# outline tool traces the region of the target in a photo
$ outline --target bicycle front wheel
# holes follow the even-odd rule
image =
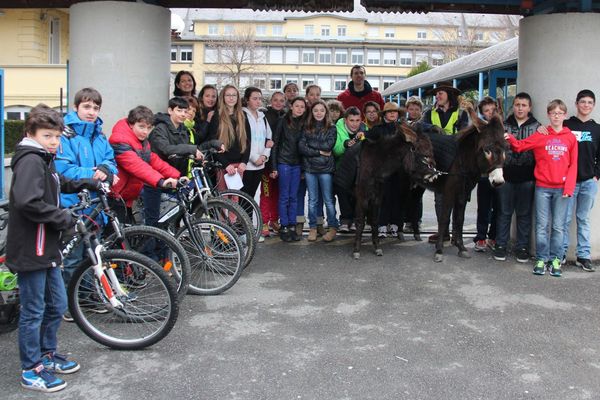
[[[240,190],[228,189],[230,188],[218,191],[220,197],[228,199],[235,202],[240,205],[247,214],[252,224],[255,242],[258,243],[261,234],[263,222],[262,216],[259,205],[256,202],[249,194]]]
[[[178,309],[177,294],[175,286],[166,273],[155,261],[143,255],[127,250],[106,250],[101,253],[104,275],[103,283],[109,285],[121,305],[113,308],[106,295],[108,289],[96,277],[89,259],[77,269],[69,284],[68,293],[69,309],[77,325],[88,337],[101,344],[117,350],[137,350],[153,345],[162,339],[171,331],[178,317]],[[110,270],[115,272],[117,282],[110,279]]]
[[[238,281],[243,269],[242,247],[237,236],[230,227],[217,221],[205,219],[198,219],[193,221],[191,230],[184,226],[177,234],[176,238],[186,250],[191,266],[191,271],[189,283],[189,293],[211,295],[219,294],[232,287]]]

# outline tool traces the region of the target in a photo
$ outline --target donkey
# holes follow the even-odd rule
[[[405,172],[411,179],[419,181],[433,182],[441,173],[435,169],[432,144],[426,135],[416,133],[405,123],[398,123],[394,134],[382,137],[375,141],[368,139],[361,143],[360,160],[356,181],[355,192],[356,201],[355,216],[356,229],[353,255],[354,259],[359,259],[362,235],[365,224],[365,214],[372,229],[371,236],[376,255],[383,256],[376,226],[383,195],[384,183],[387,178],[397,171]]]
[[[472,121],[471,125],[460,132],[454,137],[444,137],[444,139],[454,141],[456,152],[451,162],[447,174],[431,184],[424,184],[427,188],[443,194],[442,211],[438,218],[438,237],[434,259],[435,263],[443,261],[443,243],[451,213],[453,213],[452,242],[458,249],[458,256],[464,258],[471,258],[463,242],[463,230],[465,209],[472,190],[476,185],[480,176],[487,175],[492,186],[497,187],[504,183],[502,169],[505,158],[505,152],[506,142],[504,138],[504,128],[501,119],[496,115],[487,123],[479,118],[473,108],[467,108]],[[432,138],[435,133],[430,136],[434,145],[440,138]]]

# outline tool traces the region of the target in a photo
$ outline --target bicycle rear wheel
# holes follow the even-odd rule
[[[176,283],[178,299],[181,303],[188,290],[190,270],[190,262],[184,248],[172,235],[165,231],[155,227],[138,225],[122,228],[124,239],[124,243],[119,243],[114,233],[104,242],[109,244],[110,248],[131,250],[144,255],[156,261]]]
[[[212,197],[207,200],[207,210],[203,209],[202,204],[198,204],[194,209],[193,213],[198,218],[216,220],[229,226],[238,237],[242,246],[243,256],[243,268],[247,267],[253,259],[256,249],[258,241],[254,239],[252,224],[247,214],[240,205],[228,199],[219,197]]]
[[[162,339],[171,331],[178,317],[178,305],[176,288],[164,270],[155,262],[146,256],[127,250],[106,250],[101,253],[104,272],[111,269],[115,271],[120,288],[127,294],[116,298],[123,304],[118,308],[113,307],[108,300],[104,289],[94,274],[93,267],[89,259],[77,269],[69,285],[68,292],[69,310],[80,329],[93,340],[108,347],[119,350],[137,350],[153,345]],[[108,279],[111,289],[116,293],[113,282]]]
[[[191,231],[185,226],[177,233],[176,238],[182,244],[186,251],[191,264],[191,271],[189,285],[189,292],[194,294],[213,295],[219,294],[232,287],[238,281],[243,269],[242,247],[236,234],[227,225],[217,221],[204,219],[194,220]]]
[[[252,224],[255,242],[258,243],[261,234],[263,222],[262,216],[259,205],[256,202],[249,194],[240,190],[231,189],[219,190],[219,197],[225,198],[235,202],[241,206],[243,210],[247,213]]]

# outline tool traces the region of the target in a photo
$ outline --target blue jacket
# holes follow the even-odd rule
[[[113,150],[102,131],[102,120],[99,118],[93,123],[80,120],[75,111],[71,111],[64,118],[65,127],[55,161],[56,170],[60,175],[73,180],[85,178],[92,178],[97,168],[108,174],[108,180],[112,181],[113,176],[118,173]],[[76,194],[65,194],[61,193],[60,200],[62,207],[68,207],[79,202]]]

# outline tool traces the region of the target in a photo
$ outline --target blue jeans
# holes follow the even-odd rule
[[[297,196],[296,219],[296,223],[303,223],[305,219],[304,217],[305,213],[305,209],[304,207],[305,203],[305,199],[307,191],[307,187],[306,178],[302,179],[301,177],[299,184]],[[317,212],[317,217],[318,224],[323,224],[323,199],[319,194],[319,200]]]
[[[278,204],[279,208],[280,222],[282,226],[296,225],[297,197],[300,180],[301,169],[300,165],[295,165],[279,164],[277,168],[279,179],[279,200]]]
[[[562,188],[555,189],[536,187],[535,192],[536,222],[536,259],[547,262],[556,258],[561,259],[564,253],[563,243],[566,214],[569,198],[562,198],[563,192]]]
[[[594,178],[588,180],[577,183],[575,189],[573,197],[568,199],[567,213],[564,231],[565,231],[564,240],[564,252],[566,255],[569,245],[569,233],[573,212],[573,208],[575,208],[577,227],[577,239],[576,258],[591,259],[590,232],[591,232],[589,214],[593,206],[598,189],[598,185]]]
[[[144,188],[141,194],[144,207],[144,215],[145,225],[157,227],[158,221],[160,217],[160,212],[161,198],[162,190],[148,186],[144,186]]]
[[[534,194],[536,190],[534,181],[528,181],[519,183],[506,182],[502,185],[496,188],[498,210],[497,214],[496,235],[496,242],[498,246],[506,247],[510,236],[510,231],[512,216],[514,212],[516,214],[517,232],[516,248],[524,248],[529,250],[530,246],[530,241],[532,214],[532,209]]]
[[[18,333],[18,340],[22,369],[30,369],[40,363],[42,355],[51,352],[55,352],[57,348],[57,334],[63,315],[67,309],[67,297],[60,268],[55,267],[42,270],[27,272],[18,272],[19,293],[21,306]]]
[[[309,228],[316,228],[317,224],[318,211],[323,209],[322,203],[324,203],[326,210],[328,227],[337,229],[339,226],[336,216],[335,203],[333,196],[333,174],[325,173],[311,173],[305,172],[305,178],[309,196]]]

